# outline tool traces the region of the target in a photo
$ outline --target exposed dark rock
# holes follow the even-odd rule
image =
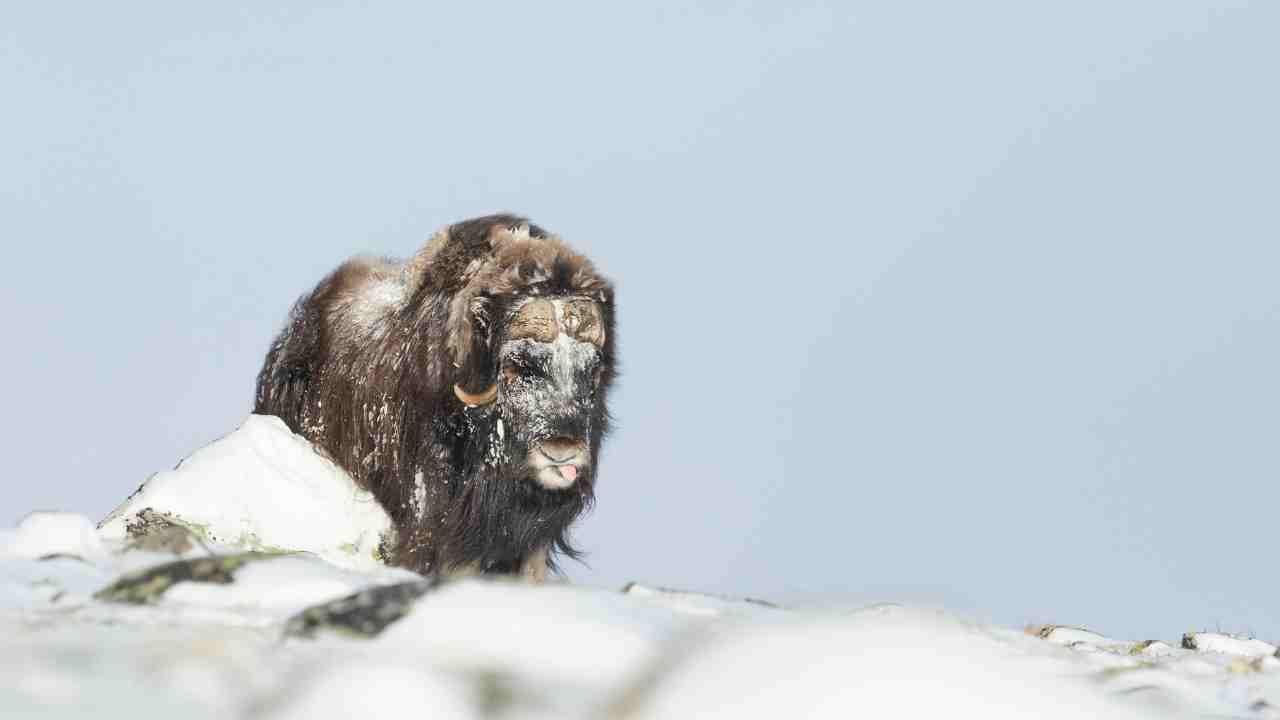
[[[247,553],[174,561],[124,575],[110,585],[95,593],[93,597],[99,601],[139,604],[154,604],[174,585],[181,582],[193,582],[227,584],[233,583],[235,571],[248,562],[282,556],[282,553],[265,553],[252,552]]]
[[[441,583],[438,577],[433,576],[419,580],[375,587],[329,602],[308,608],[294,616],[287,622],[284,632],[286,637],[312,638],[323,629],[350,636],[370,638],[379,634],[387,627],[407,615],[417,600]]]

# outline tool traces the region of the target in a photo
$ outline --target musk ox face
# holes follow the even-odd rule
[[[599,303],[586,297],[533,297],[522,297],[513,304],[499,337],[497,381],[483,393],[471,394],[455,385],[455,394],[471,411],[482,410],[493,428],[488,440],[492,448],[484,455],[493,465],[502,467],[512,482],[526,482],[547,491],[567,491],[578,485],[581,494],[589,492],[594,479],[594,457],[599,447],[599,418],[604,408],[598,392],[604,375],[605,332]]]
[[[597,393],[603,372],[601,347],[604,341],[598,304],[587,298],[528,298],[512,314],[501,349],[498,389],[499,421],[510,436],[511,457],[524,464],[527,477],[541,487],[560,491],[580,482],[590,484],[593,477],[594,419],[597,408]]]
[[[593,501],[602,440],[610,424],[605,399],[615,374],[613,287],[582,257],[552,235],[516,216],[496,215],[457,223],[442,230],[409,260],[355,259],[340,267],[297,303],[287,325],[269,352],[259,377],[255,411],[279,416],[372,491],[397,526],[388,560],[421,572],[510,572],[540,579],[558,554],[577,555],[566,534],[571,523]]]

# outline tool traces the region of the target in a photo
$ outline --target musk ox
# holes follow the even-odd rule
[[[424,573],[517,573],[540,581],[559,555],[578,557],[566,533],[571,522],[592,503],[601,444],[610,423],[605,401],[616,371],[613,288],[587,260],[538,226],[512,215],[496,215],[459,222],[438,232],[408,261],[360,258],[347,261],[295,304],[284,329],[270,348],[257,381],[255,413],[277,415],[373,493],[394,522],[396,537],[384,553],[390,562]]]

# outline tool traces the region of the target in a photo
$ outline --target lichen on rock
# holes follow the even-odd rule
[[[329,630],[343,635],[368,638],[376,636],[387,627],[408,614],[418,599],[440,584],[440,578],[433,576],[422,580],[378,586],[329,602],[308,608],[297,614],[286,623],[284,634],[288,637],[312,638],[321,630]]]
[[[181,582],[228,584],[234,582],[234,572],[248,562],[282,556],[281,553],[246,553],[181,560],[150,567],[123,576],[93,595],[99,601],[138,604],[155,604],[172,587]]]

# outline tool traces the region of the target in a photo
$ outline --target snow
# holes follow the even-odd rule
[[[718,632],[661,683],[648,705],[651,717],[816,717],[846,717],[869,712],[876,716],[1016,718],[1122,718],[1143,716],[1138,707],[1044,670],[1054,659],[1017,636],[1001,637],[941,614],[898,607],[892,612],[855,613],[849,616],[792,618],[747,632],[742,627]]]
[[[82,516],[64,513],[35,511],[29,514],[21,520],[16,529],[0,537],[0,555],[36,559],[46,556],[61,555],[83,558],[98,558],[106,552],[92,522]]]
[[[279,418],[252,414],[239,429],[194,453],[173,470],[156,474],[105,519],[100,527],[104,538],[125,539],[129,521],[145,508],[174,517],[209,541],[259,549],[289,549],[314,553],[337,565],[356,568],[377,568],[379,544],[391,529],[391,521],[371,494],[358,487],[342,469],[316,452],[307,440],[291,432]]]
[[[399,271],[390,276],[370,279],[353,298],[348,309],[350,319],[367,332],[376,329],[394,311],[403,305],[405,297],[405,285]],[[371,261],[376,265],[386,266],[387,271],[394,270],[392,266],[381,260]]]
[[[158,474],[96,530],[89,519],[68,513],[33,513],[0,534],[0,717],[254,718],[262,719],[415,716],[453,718],[769,718],[928,717],[1034,718],[1280,717],[1280,663],[1270,642],[1216,632],[1190,632],[1179,641],[1117,639],[1085,628],[1051,625],[1023,630],[998,627],[937,610],[882,604],[861,608],[788,609],[764,602],[633,584],[620,589],[473,579],[429,585],[412,573],[366,561],[386,525],[344,476],[270,418],[251,418],[240,430],[196,453],[173,472]],[[204,532],[198,543],[143,543],[125,530],[145,507]],[[337,607],[383,623],[373,636],[368,625],[341,625]],[[305,612],[319,632],[301,636],[293,619]],[[119,593],[121,587],[154,590],[151,594]]]
[[[298,612],[357,591],[415,577],[403,571],[340,568],[312,554],[265,556],[243,565],[231,584],[177,583],[153,604],[108,603],[92,595],[128,570],[174,560],[104,540],[108,552],[95,561],[6,555],[0,570],[0,716],[82,717],[89,706],[98,716],[312,718],[389,715],[405,708],[431,708],[433,717],[588,718],[746,717],[845,717],[872,712],[876,717],[1113,718],[1224,716],[1266,717],[1280,698],[1280,660],[1266,656],[1186,649],[1164,642],[1161,654],[1146,654],[1154,644],[1122,642],[1096,634],[1068,645],[1033,634],[971,622],[944,612],[888,605],[856,610],[788,610],[763,603],[634,585],[618,590],[551,584],[536,586],[514,581],[455,580],[425,593],[405,616],[371,639],[324,631],[312,640],[284,636],[284,625]],[[42,588],[18,601],[33,584]],[[49,548],[64,541],[52,535]]]
[[[1218,633],[1202,632],[1200,633],[1189,633],[1184,636],[1183,646],[1191,649],[1233,655],[1238,655],[1251,658],[1276,655],[1277,646],[1260,640],[1246,637],[1239,637]]]

